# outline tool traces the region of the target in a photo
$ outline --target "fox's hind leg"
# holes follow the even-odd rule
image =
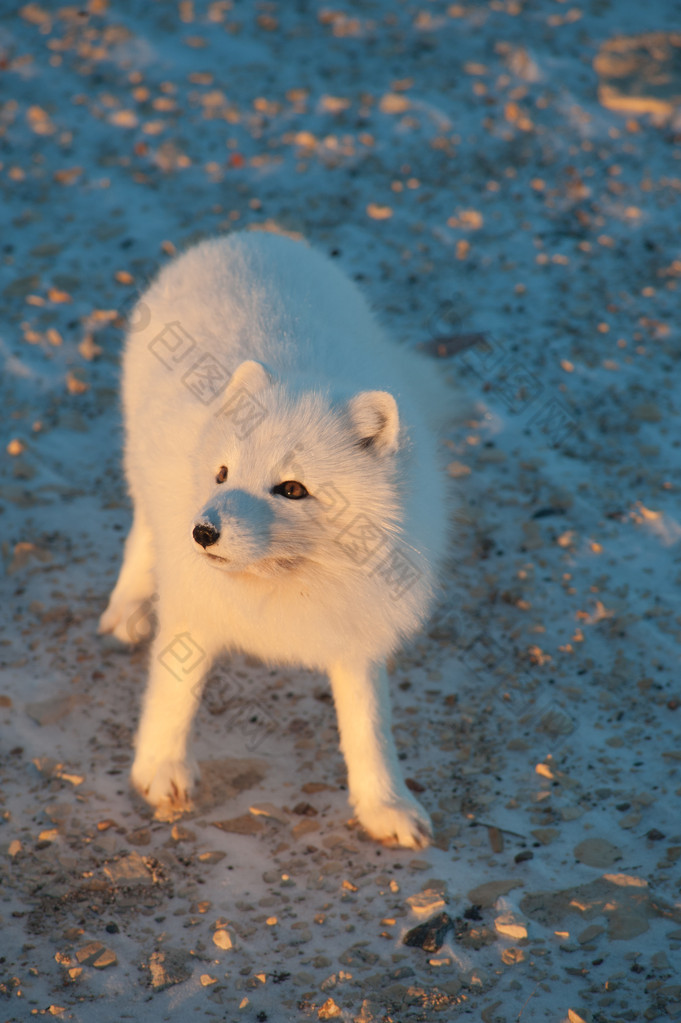
[[[111,633],[123,643],[133,644],[147,638],[151,631],[151,615],[155,585],[152,534],[141,512],[136,508],[131,530],[126,541],[123,562],[117,582],[111,594],[108,605],[99,622],[98,633]]]

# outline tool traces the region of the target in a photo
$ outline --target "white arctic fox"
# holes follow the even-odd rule
[[[295,664],[326,672],[330,678],[348,775],[350,800],[360,822],[374,838],[410,847],[426,846],[431,833],[430,819],[402,781],[391,730],[385,658],[423,622],[433,591],[436,564],[446,543],[443,473],[437,467],[435,439],[425,424],[424,406],[448,401],[433,365],[386,340],[358,289],[329,261],[300,242],[266,233],[238,233],[199,244],[167,266],[140,300],[123,361],[123,401],[126,430],[125,465],[135,510],[121,573],[99,627],[128,643],[138,638],[130,627],[144,602],[156,592],[158,620],[132,772],[133,786],[163,813],[188,808],[197,770],[187,746],[205,675],[216,657],[227,650],[241,650],[269,662]]]

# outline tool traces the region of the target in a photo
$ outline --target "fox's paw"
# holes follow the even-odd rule
[[[196,763],[178,760],[146,761],[136,757],[131,772],[131,784],[144,799],[156,809],[155,817],[161,820],[173,819],[193,808],[191,794],[199,773]]]
[[[149,599],[137,600],[112,599],[99,621],[98,634],[111,634],[122,643],[128,645],[135,644],[149,638],[153,627],[152,604]]]
[[[357,803],[355,808],[358,820],[371,837],[387,845],[409,848],[426,848],[432,839],[432,825],[427,813],[408,792],[403,796],[393,797],[390,801],[375,803]]]

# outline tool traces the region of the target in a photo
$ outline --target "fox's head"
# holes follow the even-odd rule
[[[188,528],[188,541],[198,555],[219,570],[267,577],[308,568],[322,568],[332,576],[388,558],[399,546],[400,508],[397,457],[400,441],[398,405],[392,395],[383,391],[365,391],[341,401],[315,389],[293,394],[256,361],[243,362],[234,372],[219,405],[203,433],[195,467],[198,489],[205,496]]]

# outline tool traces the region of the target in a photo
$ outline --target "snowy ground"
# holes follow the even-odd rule
[[[165,1019],[406,1021],[439,1019],[608,1021],[681,1018],[681,714],[679,585],[681,581],[679,343],[681,149],[679,39],[645,39],[634,54],[601,47],[616,36],[678,28],[681,4],[498,0],[470,3],[151,3],[92,0],[83,7],[30,3],[0,21],[2,383],[0,685],[2,820],[0,831],[0,1020],[49,1015],[82,1023]],[[235,661],[214,673],[197,722],[205,780],[196,814],[173,825],[155,821],[126,787],[131,743],[144,679],[146,651],[119,652],[94,635],[116,573],[130,516],[121,475],[117,372],[126,312],[159,264],[196,239],[238,226],[301,232],[360,280],[399,344],[451,340],[443,370],[460,376],[477,407],[473,417],[452,427],[444,454],[463,500],[440,603],[428,630],[392,664],[396,734],[405,768],[438,826],[435,845],[421,854],[378,847],[350,825],[334,715],[324,679]],[[437,951],[404,945],[406,931],[445,910],[454,922]],[[616,77],[617,60],[633,63],[627,78]]]

